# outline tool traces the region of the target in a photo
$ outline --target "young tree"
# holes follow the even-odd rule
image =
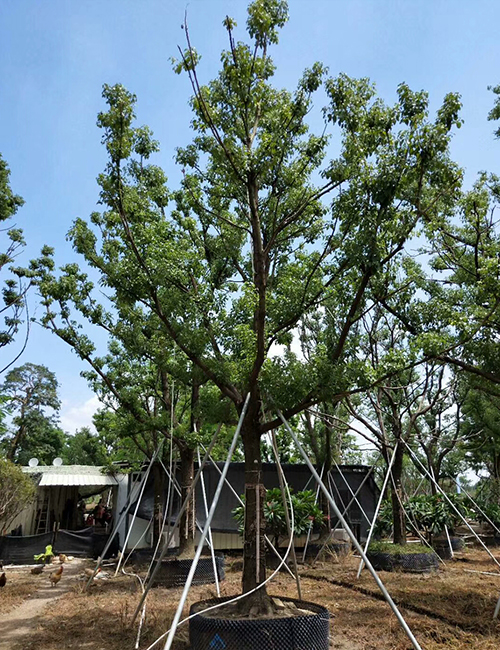
[[[463,417],[462,410],[467,397],[467,392],[456,373],[452,374],[449,367],[432,363],[425,366],[425,372],[430,376],[427,399],[431,408],[415,424],[416,438],[424,456],[424,462],[430,474],[435,480],[438,485],[445,479],[451,479],[453,492],[455,487],[454,483],[460,472],[466,470],[465,462],[464,439],[466,435],[463,425]],[[430,490],[432,495],[436,495],[438,491],[435,482],[430,480]]]
[[[361,349],[376,376],[383,376],[392,367],[392,375],[365,392],[358,400],[346,398],[347,409],[358,425],[355,429],[378,449],[384,460],[387,472],[394,454],[389,485],[391,497],[393,518],[393,542],[403,546],[406,542],[406,525],[404,508],[405,496],[403,488],[403,479],[407,445],[413,445],[420,431],[420,440],[425,446],[425,419],[432,412],[438,412],[444,393],[436,377],[436,369],[430,364],[415,366],[416,353],[410,344],[411,340],[397,318],[377,308],[369,317],[363,319],[366,332],[361,341]]]
[[[170,195],[163,172],[147,160],[159,148],[146,127],[134,127],[135,97],[120,85],[103,88],[108,110],[98,117],[110,161],[99,179],[103,212],[92,214],[91,225],[77,219],[70,233],[75,249],[99,272],[117,310],[138,309],[153,317],[155,325],[176,348],[176,354],[191,365],[241,412],[248,394],[250,402],[241,428],[245,458],[246,508],[243,583],[245,593],[262,584],[265,576],[264,536],[261,436],[280,424],[279,418],[263,416],[279,407],[288,418],[328,397],[333,402],[370,381],[364,363],[357,357],[357,322],[373,298],[372,285],[387,265],[404,255],[405,243],[419,225],[432,226],[440,212],[451,210],[461,174],[448,158],[449,133],[458,120],[459,100],[448,94],[434,121],[429,120],[427,95],[400,85],[395,106],[384,105],[367,79],[328,78],[326,68],[318,62],[303,74],[294,93],[272,86],[274,66],[268,54],[288,16],[285,0],[255,0],[248,8],[247,30],[252,43],[235,42],[233,19],[223,21],[230,41],[218,76],[204,87],[198,79],[198,58],[185,25],[187,44],[176,69],[187,74],[192,86],[194,142],[176,153],[183,170],[182,189]],[[64,299],[93,321],[101,311],[85,288],[86,279],[75,265],[64,269]],[[310,135],[307,121],[314,95],[322,84],[326,93],[325,122],[338,138],[341,150],[337,157],[328,161],[328,135]],[[319,313],[321,338],[310,358],[302,359],[290,347],[301,318]],[[51,289],[53,278],[50,272],[40,286],[51,318],[56,317]],[[259,610],[270,607],[264,588],[256,590],[250,602]],[[284,346],[283,355],[273,354],[275,344]]]

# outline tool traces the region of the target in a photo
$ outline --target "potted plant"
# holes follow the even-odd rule
[[[410,544],[400,545],[387,541],[375,541],[370,544],[367,555],[375,569],[380,570],[393,571],[398,570],[406,572],[419,573],[428,573],[438,568],[438,559],[433,549],[421,544]]]
[[[417,496],[410,499],[410,510],[417,524],[424,532],[429,542],[435,549],[439,556],[445,559],[450,559],[453,551],[460,550],[464,545],[463,539],[455,536],[455,528],[462,523],[462,517],[456,512],[455,508],[465,516],[470,516],[470,510],[465,499],[459,494],[448,494],[447,498],[440,494],[427,496],[423,495]],[[455,507],[451,506],[450,501]]]
[[[309,489],[295,493],[290,487],[291,501],[294,518],[294,538],[305,534],[311,529],[319,531],[323,525],[324,515],[316,500],[315,493]],[[264,515],[266,527],[266,533],[270,536],[273,546],[278,549],[282,541],[288,536],[288,532],[282,495],[280,488],[267,489],[264,506]],[[233,515],[238,523],[240,534],[244,534],[245,508],[243,504],[233,510]],[[241,498],[244,502],[244,494]]]

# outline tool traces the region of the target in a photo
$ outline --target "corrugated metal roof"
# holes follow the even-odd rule
[[[110,476],[102,475],[98,476],[73,474],[74,475],[68,474],[61,475],[53,474],[43,474],[39,484],[41,486],[84,486],[107,485],[113,485],[117,484],[116,479]]]
[[[78,465],[44,466],[39,465],[34,467],[22,467],[23,472],[30,474],[36,474],[41,475],[39,483],[39,486],[96,486],[115,485],[119,482],[111,475],[102,473],[103,467]]]

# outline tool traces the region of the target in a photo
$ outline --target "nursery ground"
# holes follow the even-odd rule
[[[463,650],[467,649],[496,650],[500,645],[500,623],[491,620],[500,591],[500,578],[468,571],[495,572],[496,566],[484,551],[467,550],[434,574],[379,573],[424,650]],[[123,650],[135,648],[137,626],[130,627],[131,616],[140,598],[138,580],[130,574],[97,582],[88,593],[83,593],[82,583],[76,582],[67,594],[44,612],[28,638],[12,646],[12,650],[61,650],[77,648],[84,650]],[[303,599],[326,605],[333,615],[331,647],[340,650],[408,650],[412,647],[388,606],[380,597],[378,588],[366,569],[360,579],[356,580],[357,559],[351,555],[339,562],[330,561],[301,567]],[[161,634],[168,630],[182,589],[153,588],[150,593],[140,647],[144,650]],[[227,558],[227,578],[222,584],[222,595],[238,594],[242,560]],[[296,583],[286,574],[278,574],[269,592],[296,597]],[[188,603],[215,595],[215,586],[198,586],[191,589]],[[179,628],[173,650],[188,649],[187,626]],[[22,575],[18,584],[24,591],[29,588],[30,578]],[[141,571],[144,567],[127,567],[127,571]],[[500,560],[500,552],[493,552]]]

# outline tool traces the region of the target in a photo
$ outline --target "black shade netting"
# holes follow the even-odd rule
[[[177,587],[185,584],[193,562],[191,559],[168,558],[163,560],[155,578],[155,585],[165,587]],[[210,584],[215,583],[215,577],[213,563],[211,557],[200,557],[192,581],[192,585]],[[215,561],[217,572],[217,577],[219,582],[225,579],[225,561],[223,556],[216,555]]]
[[[87,528],[79,531],[69,531],[61,529],[57,533],[54,544],[55,550],[54,552],[58,554],[62,554],[85,557],[93,557],[93,532],[92,528]]]
[[[33,564],[35,561],[33,556],[45,552],[46,546],[53,544],[53,532],[40,534],[31,536],[6,536],[0,537],[0,558],[4,563],[17,564]]]
[[[65,554],[79,557],[96,558],[101,556],[110,536],[101,534],[96,534],[91,527],[78,531],[73,531],[59,530],[56,535],[54,546],[56,554]],[[119,549],[119,542],[118,535],[115,535],[106,553],[105,558],[116,556]]]
[[[280,618],[221,618],[217,618],[217,610],[194,616],[190,621],[189,633],[191,650],[329,650],[329,638],[330,616],[327,609],[320,605],[286,598],[280,600],[288,604],[293,603],[297,609],[297,615]],[[191,615],[216,604],[229,600],[229,598],[207,600],[193,604],[190,610]]]
[[[361,484],[369,471],[369,466],[341,466],[342,476],[335,470],[330,471],[332,484],[338,486],[333,495],[341,509],[348,504],[352,496],[348,490],[345,481],[349,483],[351,490],[355,492]],[[238,499],[228,485],[224,483],[211,525],[213,532],[230,533],[238,533],[238,524],[231,511],[239,505]],[[305,489],[316,490],[316,483],[307,466],[298,464],[284,464],[283,468],[287,483],[295,493]],[[373,516],[377,502],[378,490],[371,475],[361,489],[357,497],[363,509],[369,518]],[[154,511],[154,478],[152,472],[148,477],[144,491],[137,510],[137,516],[148,521],[152,518]],[[208,503],[212,503],[224,464],[218,461],[217,468],[210,462],[204,467],[204,478]],[[243,495],[245,490],[245,475],[243,463],[230,463],[228,470],[227,479],[237,495]],[[279,487],[279,481],[276,466],[272,463],[262,463],[263,483],[267,489]],[[366,537],[368,526],[365,520],[360,518],[360,508],[353,502],[346,515],[350,523],[357,526],[361,537]],[[206,520],[201,484],[199,481],[196,487],[196,519],[202,527]],[[181,504],[179,496],[175,491],[172,512],[171,524],[174,522]],[[127,507],[129,514],[133,515],[137,506],[137,499]],[[165,480],[163,501],[165,505],[169,482]],[[175,474],[179,478],[179,468],[175,467]],[[338,500],[341,495],[342,503]],[[336,523],[332,520],[332,527]]]

